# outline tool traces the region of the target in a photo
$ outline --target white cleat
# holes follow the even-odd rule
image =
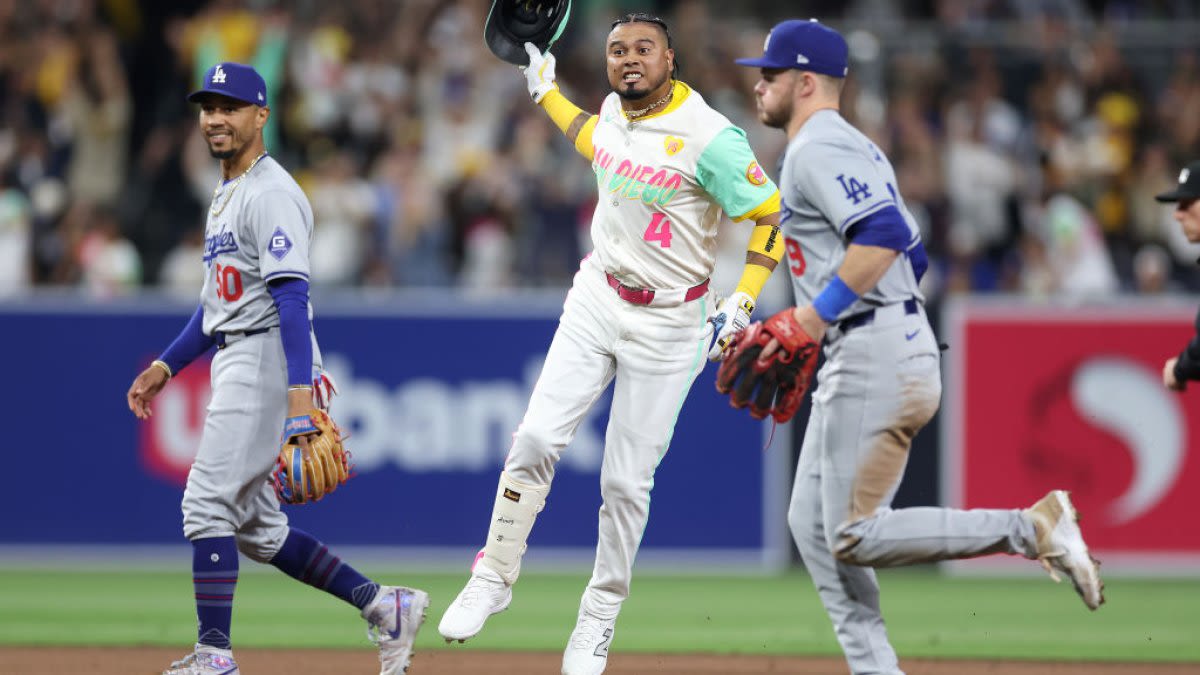
[[[1037,538],[1038,559],[1055,582],[1062,582],[1058,572],[1065,574],[1072,582],[1075,589],[1089,609],[1096,610],[1104,601],[1103,591],[1104,587],[1099,574],[1099,562],[1091,556],[1078,525],[1078,514],[1065,490],[1053,490],[1024,512],[1034,521]]]
[[[511,586],[505,582],[499,574],[485,565],[477,563],[466,585],[447,609],[439,624],[439,632],[448,643],[456,640],[461,643],[479,633],[490,616],[505,610],[509,606],[512,596]]]
[[[604,672],[615,627],[616,618],[604,619],[596,617],[581,609],[578,616],[577,623],[569,639],[564,653],[561,674],[566,675],[599,675]]]
[[[162,675],[239,675],[240,671],[229,650],[221,649],[201,644],[196,644],[193,652],[182,659],[173,663],[168,669],[164,671]]]
[[[428,594],[420,590],[394,586],[381,586],[375,597],[362,611],[362,617],[368,621],[367,633],[370,640],[378,645],[380,651],[381,675],[402,675],[410,666],[414,640],[424,620],[429,601]]]

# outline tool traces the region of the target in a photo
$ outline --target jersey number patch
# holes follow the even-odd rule
[[[240,273],[238,269],[232,266],[215,265],[216,273],[216,288],[218,297],[223,300],[229,302],[236,301],[242,296],[243,290],[243,285]]]
[[[843,174],[836,177],[845,192],[846,198],[853,201],[857,206],[863,199],[870,199],[872,195],[867,184],[861,183],[855,178],[851,177],[848,179]]]
[[[791,272],[794,276],[799,277],[803,275],[806,269],[806,263],[800,243],[790,237],[785,239],[787,253],[789,260],[789,267]]]
[[[669,248],[671,245],[671,240],[672,236],[670,228],[670,222],[663,213],[655,213],[652,218],[644,234],[645,241],[658,242],[662,248]]]

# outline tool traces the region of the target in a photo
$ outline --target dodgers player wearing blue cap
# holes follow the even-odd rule
[[[354,605],[368,623],[368,634],[380,649],[381,675],[398,675],[408,669],[413,644],[429,602],[423,590],[377,584],[344,562],[313,536],[290,525],[268,476],[276,463],[284,421],[307,420],[312,407],[327,408],[333,385],[322,372],[319,348],[311,331],[312,309],[308,296],[309,252],[314,222],[309,201],[286,170],[265,152],[262,131],[270,115],[264,80],[251,66],[222,62],[207,70],[203,87],[188,97],[200,106],[199,123],[212,155],[221,160],[221,174],[207,218],[204,260],[206,275],[198,309],[169,348],[135,379],[126,397],[130,408],[140,420],[151,416],[151,402],[174,374],[216,345],[217,351],[212,363],[212,394],[196,458],[190,470],[182,503],[185,536],[191,541],[198,638],[193,652],[167,669],[165,675],[232,675],[240,672],[231,651],[231,619],[240,552]],[[307,438],[301,434],[295,442],[308,454]]]
[[[903,474],[912,438],[935,415],[941,392],[939,348],[927,320],[918,283],[928,264],[918,229],[900,194],[892,165],[879,149],[839,114],[839,98],[848,68],[848,48],[840,33],[815,21],[790,20],[773,27],[760,58],[738,60],[739,64],[762,69],[754,90],[760,122],[785,131],[788,137],[779,183],[782,198],[781,223],[796,299],[795,320],[825,350],[791,496],[788,521],[795,542],[832,621],[852,673],[882,675],[902,674],[881,616],[875,568],[1006,553],[1039,560],[1057,581],[1059,571],[1069,577],[1088,608],[1095,610],[1103,601],[1103,584],[1076,522],[1076,512],[1065,491],[1053,490],[1030,508],[1005,510],[926,508],[890,509],[890,505]]]

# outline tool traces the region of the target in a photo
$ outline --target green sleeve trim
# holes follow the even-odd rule
[[[696,174],[698,181],[708,194],[716,200],[730,217],[739,218],[757,209],[777,192],[777,188],[758,162],[746,138],[745,131],[735,126],[729,126],[718,133],[703,150],[698,161]]]

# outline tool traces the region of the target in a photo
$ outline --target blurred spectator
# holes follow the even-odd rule
[[[118,56],[115,36],[107,29],[89,32],[85,40],[77,73],[61,101],[60,108],[72,140],[70,159],[67,171],[67,182],[72,198],[84,200],[108,207],[115,206],[125,181],[132,109],[123,68]]]
[[[1051,288],[1058,296],[1076,300],[1103,298],[1116,292],[1120,285],[1111,259],[1108,254],[1100,229],[1094,217],[1081,202],[1068,194],[1059,193],[1050,197],[1042,209],[1036,229],[1042,240],[1053,279]]]
[[[204,250],[204,231],[199,227],[187,231],[179,243],[165,257],[158,275],[159,283],[164,289],[181,296],[190,298],[199,295],[205,279]]]
[[[85,288],[96,296],[105,297],[131,292],[140,284],[142,275],[140,256],[132,243],[121,235],[119,224],[114,214],[106,209],[96,209],[89,214],[87,231],[79,240],[76,254],[80,270],[81,280]]]
[[[21,191],[14,188],[5,186],[0,181],[0,297],[16,295],[29,288],[32,283],[32,216],[30,202]]]
[[[310,254],[313,279],[317,285],[350,285],[358,282],[370,246],[371,220],[376,212],[375,202],[376,194],[360,175],[355,158],[346,152],[335,152],[322,161],[309,181],[304,186],[312,203],[316,226]]]
[[[1171,269],[1170,257],[1162,247],[1156,244],[1148,244],[1137,251],[1133,259],[1134,281],[1134,290],[1142,294],[1156,294],[1165,292],[1170,285]]]

